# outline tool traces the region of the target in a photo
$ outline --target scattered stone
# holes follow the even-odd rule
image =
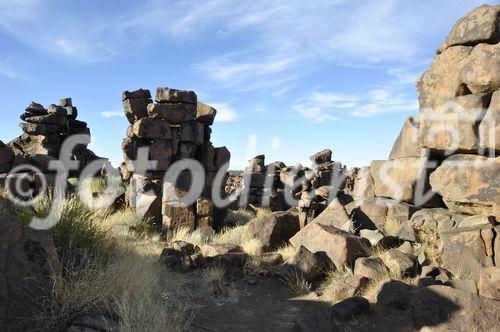
[[[334,320],[343,322],[348,321],[356,317],[368,312],[370,308],[368,300],[362,297],[355,296],[344,300],[334,305],[331,309],[332,316]]]
[[[357,258],[368,256],[370,246],[370,242],[365,239],[343,231],[331,226],[324,225],[317,223],[311,223],[298,232],[295,236],[290,239],[290,243],[296,248],[303,246],[312,252],[324,252],[332,261],[337,269],[342,270],[345,266],[353,268]]]
[[[354,274],[365,277],[370,279],[377,280],[381,277],[389,272],[388,268],[384,264],[381,259],[373,257],[361,257],[356,260],[354,268]]]
[[[412,288],[411,286],[403,282],[395,280],[391,280],[382,284],[376,294],[377,305],[378,304],[391,307],[398,309],[406,309],[409,305],[408,296],[409,298],[409,293]]]
[[[391,272],[404,277],[411,277],[415,275],[416,271],[415,267],[415,263],[412,258],[404,254],[400,251],[396,249],[391,249],[384,253],[382,259],[384,264],[388,267]]]
[[[286,265],[291,267],[302,275],[306,281],[310,282],[318,280],[322,276],[324,275],[327,270],[327,266],[326,262],[317,255],[311,252],[301,245],[292,258],[287,261]]]
[[[252,239],[257,239],[261,244],[263,249],[267,251],[278,248],[278,247],[287,243],[291,237],[295,235],[300,230],[299,217],[297,213],[291,212],[274,212],[270,214],[262,217],[255,218],[248,223],[241,237],[242,242],[248,241]]]
[[[205,244],[200,247],[200,253],[205,257],[213,257],[230,253],[241,253],[242,249],[237,245],[233,244],[220,244],[213,243],[209,244]]]

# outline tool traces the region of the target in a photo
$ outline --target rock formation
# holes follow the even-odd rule
[[[217,172],[229,164],[230,153],[226,147],[215,148],[210,141],[211,129],[217,111],[208,105],[198,102],[196,94],[192,91],[178,90],[158,87],[154,103],[149,90],[124,91],[122,98],[125,114],[131,125],[127,131],[127,135],[122,144],[125,162],[122,166],[122,174],[125,180],[130,180],[129,203],[144,217],[151,217],[158,223],[162,222],[164,229],[170,230],[180,227],[187,227],[191,229],[204,226],[213,227],[215,210],[211,198],[211,188]],[[190,159],[200,162],[203,167],[205,183],[202,195],[193,206],[181,206],[164,195],[163,177],[171,165],[180,160]],[[156,163],[155,169],[142,172],[136,171],[134,162],[139,156],[141,148],[149,148],[148,158]],[[191,183],[190,175],[182,173],[176,184],[170,184],[178,196],[182,196]]]

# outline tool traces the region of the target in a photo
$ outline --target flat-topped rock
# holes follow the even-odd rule
[[[159,103],[182,103],[197,104],[197,97],[195,91],[181,90],[173,89],[166,87],[158,87],[157,90],[155,100]]]

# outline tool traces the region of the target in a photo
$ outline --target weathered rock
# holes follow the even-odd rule
[[[385,266],[381,259],[373,257],[361,257],[356,260],[354,268],[354,274],[365,277],[370,279],[377,280],[385,274],[389,272],[388,268]]]
[[[164,171],[167,170],[171,163],[173,154],[171,141],[167,140],[156,140],[151,144],[149,146],[149,159],[153,161],[157,161],[157,165],[156,170],[160,170]]]
[[[419,119],[413,116],[409,116],[405,121],[399,135],[394,144],[389,156],[390,161],[391,160],[403,158],[420,158],[423,154],[422,148],[418,145]]]
[[[458,45],[475,45],[479,43],[495,43],[499,41],[500,35],[500,28],[498,22],[499,18],[500,6],[494,6],[484,5],[476,8],[465,16],[457,21],[443,44],[439,47],[438,52],[443,52],[447,47]]]
[[[490,228],[477,228],[473,229],[465,228],[442,233],[441,235],[443,243],[443,266],[455,275],[479,280],[480,271],[484,267],[489,267],[493,266],[493,247],[494,229]],[[495,231],[498,233],[500,228]]]
[[[197,121],[206,125],[212,125],[214,122],[217,112],[214,108],[210,106],[200,102],[197,103],[196,112],[196,119]]]
[[[459,155],[448,157],[430,176],[430,183],[434,191],[440,194],[448,208],[453,211],[469,214],[500,215],[500,157],[494,158],[488,158],[483,156],[471,155]]]
[[[358,199],[346,205],[345,208],[349,216],[364,228],[375,230],[376,229],[383,229],[387,219],[394,220],[403,223],[410,219],[414,213],[418,210],[418,208],[409,204],[399,202],[395,200],[388,199],[381,197],[375,197],[377,198]]]
[[[47,109],[48,114],[53,114],[66,117],[68,114],[67,115],[67,111],[65,108],[58,105],[52,104],[50,104]]]
[[[14,157],[14,153],[12,149],[12,148],[9,147],[4,145],[3,142],[0,141],[0,142],[2,146],[0,146],[0,165],[7,165],[5,164],[11,165],[13,161]]]
[[[170,125],[166,120],[157,118],[143,118],[133,124],[133,134],[139,138],[150,139],[161,139],[168,140],[173,138],[171,129]]]
[[[315,218],[312,222],[335,227],[342,230],[349,232],[353,232],[356,225],[353,224],[353,221],[350,216],[347,212],[342,202],[337,198],[330,203],[322,213]]]
[[[300,230],[299,217],[297,213],[289,212],[273,212],[271,214],[253,219],[247,224],[241,238],[242,242],[243,242],[253,239],[259,240],[264,250],[271,250],[287,243],[289,239],[293,236]]]
[[[180,103],[197,104],[197,97],[194,91],[172,89],[165,87],[158,87],[157,89],[155,101],[159,103]]]
[[[370,306],[368,300],[362,297],[351,297],[340,302],[334,305],[331,309],[332,316],[334,320],[343,322],[348,321],[369,311]]]
[[[62,132],[63,130],[62,128],[56,125],[40,124],[25,123],[21,123],[20,126],[23,131],[28,134],[33,135],[48,135]]]
[[[31,102],[30,105],[27,106],[25,110],[27,112],[36,115],[45,115],[47,114],[47,110],[40,104],[33,102]]]
[[[259,155],[249,160],[249,165],[245,168],[245,172],[254,173],[264,172],[265,170],[265,164],[264,166],[265,156],[263,155]]]
[[[310,223],[290,239],[290,243],[296,248],[303,246],[312,252],[324,252],[333,263],[337,269],[341,270],[345,267],[354,267],[355,260],[360,257],[367,257],[370,246],[369,240],[359,237],[338,229],[332,226],[324,225],[317,223]]]
[[[418,139],[420,146],[435,151],[476,151],[479,147],[478,127],[490,102],[491,95],[482,93],[480,94],[471,94],[452,98],[441,107],[432,109],[426,109],[422,110],[420,117],[419,138]]]
[[[192,104],[180,103],[167,103],[163,104],[155,103],[150,103],[147,107],[147,113],[150,117],[157,118],[161,118],[167,120],[171,124],[181,124],[182,122],[191,121],[195,119],[196,110],[196,106]]]
[[[311,156],[310,159],[314,164],[321,164],[331,162],[332,151],[329,149],[325,149]]]
[[[464,46],[454,46],[446,49],[435,58],[430,68],[421,76],[417,82],[417,87],[420,106],[421,110],[428,108],[434,109],[438,108],[451,98],[455,97],[458,89],[463,82],[460,78],[460,72],[467,62],[467,59],[472,50],[472,47]]]
[[[16,331],[31,330],[40,326],[33,326],[32,316],[38,312],[40,304],[48,299],[54,286],[54,277],[61,273],[61,268],[52,238],[48,231],[40,231],[12,222],[0,221],[0,228],[0,274],[0,329],[6,331]]]
[[[180,228],[185,227],[191,230],[195,230],[196,220],[196,216],[192,207],[179,205],[175,203],[163,202],[162,207],[163,223],[163,227],[168,230],[172,230]]]
[[[414,260],[407,255],[404,254],[400,251],[396,249],[391,249],[384,253],[382,259],[383,263],[388,267],[391,272],[404,277],[410,277],[416,274],[416,265]]]
[[[370,279],[362,276],[356,275],[349,275],[335,280],[334,280],[329,284],[326,290],[331,297],[335,299],[339,298],[343,298],[352,297],[358,295],[368,287],[370,283]]]
[[[159,223],[162,219],[162,197],[158,195],[146,193],[137,193],[135,197],[134,208],[136,213],[138,217],[145,220],[150,220]]]
[[[494,267],[483,268],[480,272],[479,285],[478,283],[479,294],[486,297],[491,298],[495,300],[500,300],[500,266],[496,266]]]
[[[306,281],[312,282],[317,280],[324,275],[327,270],[327,265],[325,261],[318,255],[313,253],[302,246],[300,246],[293,256],[286,263],[287,266],[292,267],[296,271],[302,275]]]
[[[387,161],[376,160],[371,163],[370,171],[374,180],[376,196],[390,198],[419,206],[426,204],[430,198],[425,195],[428,188],[428,175],[429,167],[427,158],[404,158],[395,160]]]
[[[398,309],[406,309],[409,305],[409,300],[408,302],[409,293],[412,288],[411,286],[403,282],[395,280],[391,280],[382,284],[381,284],[376,294],[377,304],[388,306]]]
[[[414,242],[416,241],[415,231],[411,224],[407,222],[405,222],[400,225],[399,231],[395,234],[395,238],[396,237],[403,241]]]
[[[231,253],[241,253],[242,249],[237,245],[233,244],[220,244],[213,243],[209,244],[205,244],[200,247],[200,253],[205,257],[214,257],[219,255],[223,255]]]
[[[195,265],[193,261],[189,255],[171,248],[164,248],[160,256],[160,262],[168,268],[174,271],[188,271],[194,269]]]
[[[500,151],[500,90],[493,93],[489,107],[479,126],[479,133],[480,147],[484,149]]]
[[[454,289],[450,287],[437,285],[424,288],[420,288],[410,291],[409,301],[413,312],[413,321],[415,329],[424,329],[428,331],[471,331],[476,330],[481,331],[491,329],[492,323],[497,325],[500,318],[500,302],[489,299],[467,292]]]
[[[476,281],[468,279],[469,280],[457,279],[453,280],[451,280],[444,282],[444,285],[457,289],[469,292],[474,294],[478,294],[476,283]]]
[[[495,224],[495,218],[492,216],[477,215],[473,216],[467,217],[461,221],[458,225],[459,228],[463,228],[483,226],[494,226]]]
[[[25,121],[29,123],[38,124],[45,124],[54,125],[62,127],[67,127],[68,125],[68,120],[66,117],[55,114],[41,115],[35,115],[28,113],[24,113],[20,116],[21,120]]]
[[[347,175],[346,182],[350,182],[349,188],[345,188],[344,192],[350,195],[355,199],[362,198],[371,198],[375,196],[374,189],[374,184],[369,167],[364,167],[351,170],[351,175]]]
[[[124,101],[128,99],[151,99],[151,94],[149,90],[141,89],[137,90],[131,91],[124,91],[122,94],[122,101]]]
[[[187,255],[192,255],[196,252],[199,251],[199,247],[191,243],[184,241],[175,241],[171,243],[170,242],[169,247],[175,250],[183,253]]]
[[[432,208],[430,209],[422,209],[414,213],[410,220],[412,225],[417,229],[430,230],[437,230],[441,232],[445,231],[449,231],[453,228],[462,220],[467,216],[461,214],[455,213],[447,209],[441,208]]]
[[[188,142],[192,143],[196,145],[201,145],[204,141],[204,128],[202,124],[196,121],[190,121],[188,122],[182,122],[180,129],[180,141],[184,142]]]
[[[500,62],[498,59],[500,52],[500,43],[492,45],[488,44],[480,44],[474,47],[460,73],[460,80],[465,83],[472,93],[486,92],[494,92],[500,88]]]
[[[124,111],[129,123],[133,124],[143,118],[147,117],[148,113],[147,108],[150,103],[152,103],[152,100],[147,98],[134,98],[132,99],[130,98],[123,101],[123,105]]]
[[[242,275],[245,265],[250,257],[246,254],[241,252],[231,252],[229,253],[211,256],[205,258],[205,262],[206,266],[218,268],[222,268],[226,274],[233,275]]]

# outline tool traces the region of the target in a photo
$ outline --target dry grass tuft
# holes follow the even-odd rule
[[[399,232],[402,226],[401,222],[399,220],[392,218],[387,217],[384,222],[383,229],[387,235],[394,236]]]
[[[291,269],[289,272],[282,275],[282,281],[286,286],[289,290],[298,295],[308,294],[311,290],[311,283],[305,280],[304,276],[295,269]]]
[[[269,208],[258,208],[256,211],[256,216],[257,218],[264,217],[272,213],[271,209]]]
[[[437,230],[433,229],[428,229],[424,230],[419,230],[417,233],[417,244],[419,244],[416,250],[417,255],[423,251],[432,264],[439,266],[443,265],[442,252],[442,241],[440,236]]]
[[[254,257],[258,257],[262,255],[263,251],[263,246],[262,242],[258,239],[254,238],[246,241],[241,244],[243,251],[249,255]]]
[[[226,292],[224,284],[225,270],[221,267],[213,267],[207,269],[203,271],[202,276],[202,281],[203,287],[207,292],[217,296],[224,295]]]
[[[211,242],[215,243],[224,244],[232,244],[241,245],[241,237],[246,228],[244,225],[240,225],[242,226],[238,226],[230,228],[225,228],[223,229],[219,232],[215,234],[211,240]]]
[[[247,224],[251,219],[255,218],[255,214],[252,212],[248,210],[241,208],[233,212],[230,209],[224,223],[229,226],[239,226]]]
[[[295,254],[297,250],[291,245],[290,244],[286,244],[286,245],[281,246],[275,251],[278,253],[282,256],[284,262],[285,262],[291,259]]]
[[[202,245],[211,241],[211,237],[206,235],[203,231],[199,229],[192,231],[186,227],[182,227],[173,231],[171,237],[169,238],[169,242],[182,241],[188,242],[197,245]]]

